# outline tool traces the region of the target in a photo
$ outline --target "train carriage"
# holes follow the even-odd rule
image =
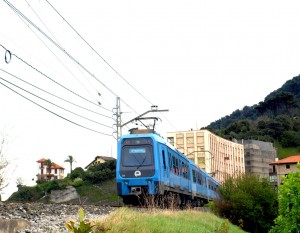
[[[168,200],[171,195],[176,198],[177,204],[182,205],[190,203],[199,205],[213,199],[217,198],[217,187],[219,184],[211,177],[197,166],[190,160],[167,142],[159,135],[152,130],[132,131],[132,134],[122,136],[118,142],[118,155],[117,160],[116,175],[118,195],[122,197],[124,204],[140,205],[144,203],[144,199],[150,196],[161,197],[160,199]]]

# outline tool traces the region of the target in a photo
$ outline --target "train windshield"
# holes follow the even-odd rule
[[[123,152],[122,155],[123,161],[122,159],[123,166],[148,166],[152,165],[153,159],[152,152],[152,148],[149,146],[127,146],[123,148]]]
[[[148,138],[140,138],[136,139],[127,139],[123,142],[122,149],[122,165],[128,167],[134,167],[149,166],[153,165],[153,147],[152,142],[153,141]]]

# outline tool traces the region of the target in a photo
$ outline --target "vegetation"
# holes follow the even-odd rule
[[[279,188],[279,215],[275,221],[275,225],[269,233],[298,233],[300,228],[300,171],[299,171],[295,173],[289,173],[288,176],[283,178],[284,183]],[[300,169],[300,165],[298,162],[297,168]]]
[[[210,124],[206,128],[227,139],[252,139],[273,142],[280,145],[281,147],[286,148],[293,147],[297,153],[300,153],[300,96],[299,92],[300,88],[300,75],[288,81],[279,89],[269,94],[264,101],[250,107],[246,106],[241,110],[236,110],[231,114],[224,117]],[[280,159],[285,155],[279,154]]]
[[[116,162],[113,160],[104,163],[95,165],[91,167],[85,172],[82,168],[75,168],[72,173],[63,179],[49,180],[38,180],[36,186],[32,187],[20,186],[19,190],[9,197],[8,201],[26,202],[29,201],[29,202],[40,201],[42,197],[47,196],[51,193],[52,190],[61,190],[65,189],[68,185],[75,187],[77,191],[81,197],[83,202],[87,203],[106,202],[117,202],[118,199],[116,191],[115,178],[115,172]],[[47,201],[47,198],[43,198],[42,201]]]
[[[268,180],[264,179],[260,180],[257,176],[248,174],[249,175],[241,175],[235,178],[229,177],[220,188],[220,199],[215,202],[214,209],[217,214],[230,220],[234,224],[239,226],[246,231],[253,232],[268,232],[273,224],[273,220],[277,217],[277,193],[275,192],[273,187]]]
[[[2,137],[2,141],[0,143],[0,191],[6,187],[8,185],[6,181],[5,172],[8,165],[8,161],[5,158],[3,154],[3,150],[5,141]],[[1,196],[0,199],[1,201]]]
[[[66,158],[64,162],[66,162],[70,163],[70,175],[72,172],[72,166],[74,162],[76,162],[75,158],[71,155],[69,155],[67,159]]]
[[[126,233],[139,232],[149,233],[153,232],[158,233],[172,232],[207,233],[243,233],[244,231],[228,222],[228,220],[216,217],[216,216],[210,213],[188,210],[181,211],[159,210],[141,212],[126,208],[121,208],[111,213],[106,217],[95,221],[94,232],[122,232]]]
[[[26,186],[23,186],[19,187],[18,191],[12,194],[7,201],[22,202],[26,201],[31,202],[33,202],[40,199],[44,196],[44,192],[42,188],[38,186],[30,187]]]
[[[51,171],[51,168],[54,164],[51,159],[47,159],[44,161],[44,165],[47,166],[47,170],[48,174],[47,173],[47,177],[50,181],[51,175],[50,176]]]
[[[69,219],[67,223],[65,225],[68,231],[75,233],[88,233],[92,232],[92,229],[94,226],[91,222],[87,221],[85,221],[85,214],[83,208],[80,208],[78,212],[79,218],[79,222],[74,221],[73,219]]]

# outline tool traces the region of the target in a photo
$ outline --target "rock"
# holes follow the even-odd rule
[[[11,220],[4,219],[0,219],[0,233],[14,233],[24,229],[29,226],[30,226],[30,224],[27,220],[19,219],[9,219]]]
[[[71,186],[67,186],[66,189],[62,190],[55,190],[51,191],[50,200],[50,202],[56,203],[60,203],[67,202],[71,200],[78,199],[79,197],[79,196],[75,188]]]

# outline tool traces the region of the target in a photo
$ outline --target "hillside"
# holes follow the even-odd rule
[[[272,142],[283,151],[278,155],[282,157],[290,154],[285,152],[287,147],[291,154],[300,153],[300,74],[292,79],[287,81],[283,86],[267,95],[264,100],[252,106],[246,106],[241,110],[234,110],[231,114],[211,123],[206,128],[219,135],[225,138],[230,139],[234,138],[239,139],[253,139]]]

